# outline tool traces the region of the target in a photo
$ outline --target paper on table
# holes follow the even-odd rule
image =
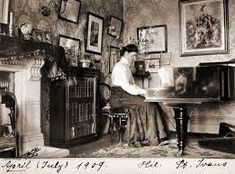
[[[160,68],[158,72],[160,77],[161,83],[161,85],[159,86],[164,87],[174,87],[174,79],[173,68],[171,67],[164,67]]]

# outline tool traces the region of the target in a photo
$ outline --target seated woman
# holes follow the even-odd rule
[[[125,134],[126,139],[129,145],[133,147],[140,147],[144,145],[159,145],[160,141],[164,141],[167,137],[165,130],[165,123],[163,120],[163,113],[161,108],[158,103],[144,103],[144,97],[146,93],[146,90],[141,88],[135,84],[133,76],[131,72],[131,66],[135,60],[138,53],[138,49],[136,45],[130,44],[124,47],[120,50],[121,60],[115,64],[113,69],[111,78],[112,82],[111,87],[112,85],[111,92],[110,103],[112,108],[120,107],[129,108],[129,114],[126,133]]]

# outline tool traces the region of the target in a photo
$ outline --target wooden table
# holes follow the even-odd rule
[[[168,106],[172,107],[174,111],[174,117],[176,124],[176,129],[178,142],[177,145],[178,147],[177,156],[182,156],[185,146],[185,142],[187,138],[187,132],[189,116],[188,113],[188,107],[194,107],[200,105],[201,103],[208,102],[217,102],[220,100],[217,98],[166,98],[161,98],[153,97],[151,98],[147,98],[146,97],[145,102],[159,102],[163,103]]]

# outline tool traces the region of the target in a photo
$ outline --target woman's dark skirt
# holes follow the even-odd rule
[[[165,124],[163,111],[158,103],[150,103],[144,102],[144,97],[139,96],[131,95],[119,87],[112,87],[111,91],[111,95],[110,102],[111,108],[120,108],[120,107],[129,109],[128,110],[128,115],[127,128],[125,134],[125,140],[126,140],[128,144],[135,142],[144,142],[148,141],[151,144],[158,144],[160,139],[166,138]]]

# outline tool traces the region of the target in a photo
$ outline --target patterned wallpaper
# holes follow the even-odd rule
[[[228,60],[235,57],[235,0],[229,0],[229,20],[229,54],[208,55],[198,56],[194,56],[180,57],[179,24],[178,0],[150,0],[146,1],[138,0],[124,0],[124,16],[123,16],[125,23],[124,36],[123,38],[125,43],[130,37],[135,38],[137,37],[137,33],[136,29],[139,27],[148,26],[160,25],[164,24],[167,25],[168,33],[168,52],[170,52],[172,57],[171,66],[195,66],[202,62],[208,62]],[[221,121],[226,121],[232,124],[235,120],[235,108],[234,106],[235,102],[226,102],[222,104],[204,104],[197,108],[192,111],[192,117],[191,121],[198,125],[203,125],[203,129],[212,132],[218,130],[213,127],[208,127],[208,125],[213,124],[217,124]],[[151,74],[151,82],[150,86],[155,87],[159,86],[159,78],[157,73],[153,73],[155,74]]]
[[[178,4],[178,0],[150,0],[146,1],[138,0],[124,0],[124,19],[125,23],[124,38],[124,43],[129,37],[137,38],[137,33],[136,28],[144,26],[149,26],[160,25],[164,24],[167,25],[168,33],[168,50],[172,55],[172,66],[194,66],[201,62],[216,61],[228,60],[235,57],[235,28],[233,27],[235,22],[235,0],[229,0],[229,45],[230,53],[228,54],[207,55],[199,56],[194,56],[180,57],[180,48],[179,33],[180,35],[179,26],[179,19]]]
[[[51,15],[48,17],[43,16],[40,11],[41,11],[41,7],[47,5],[51,0],[37,0],[39,1],[31,0],[13,0],[12,6],[14,14],[14,25],[19,26],[24,23],[31,23],[33,26],[33,28],[39,29],[52,32],[54,36],[54,41],[53,39],[54,44],[57,44],[58,36],[60,34],[80,39],[82,43],[81,47],[82,55],[83,57],[85,50],[84,42],[86,33],[87,12],[91,12],[100,16],[104,18],[103,44],[102,56],[93,55],[101,59],[102,65],[102,70],[104,73],[108,71],[108,63],[109,49],[109,45],[117,46],[121,43],[121,39],[115,39],[114,37],[107,35],[108,23],[110,19],[110,15],[112,15],[122,19],[123,15],[122,1],[116,0],[111,0],[107,1],[103,0],[81,0],[81,7],[78,25],[58,18],[58,16],[55,9],[59,9],[58,8],[59,3],[55,4],[52,4],[52,8]],[[55,0],[53,1],[59,2],[59,0]]]
[[[14,25],[19,27],[24,23],[31,23],[35,29],[39,29],[52,32],[54,36],[53,44],[58,44],[58,35],[61,34],[75,38],[81,39],[81,54],[83,57],[85,50],[84,42],[86,33],[87,12],[91,12],[100,16],[104,18],[103,44],[103,48],[102,55],[92,55],[96,58],[101,60],[101,65],[103,74],[107,74],[108,70],[109,45],[118,46],[122,42],[122,38],[118,39],[111,36],[107,35],[108,23],[111,15],[117,17],[121,19],[123,18],[123,1],[117,0],[81,0],[81,8],[78,25],[58,18],[55,9],[58,7],[53,5],[53,8],[49,17],[46,17],[41,14],[41,7],[47,5],[51,0],[12,0],[12,4],[11,9],[14,14]],[[45,137],[45,144],[48,145],[49,127],[49,117],[50,119],[49,110],[49,84],[48,80],[43,78],[42,81],[42,95],[41,93],[42,107],[41,111],[42,117],[42,131]],[[54,1],[59,2],[59,0]]]

